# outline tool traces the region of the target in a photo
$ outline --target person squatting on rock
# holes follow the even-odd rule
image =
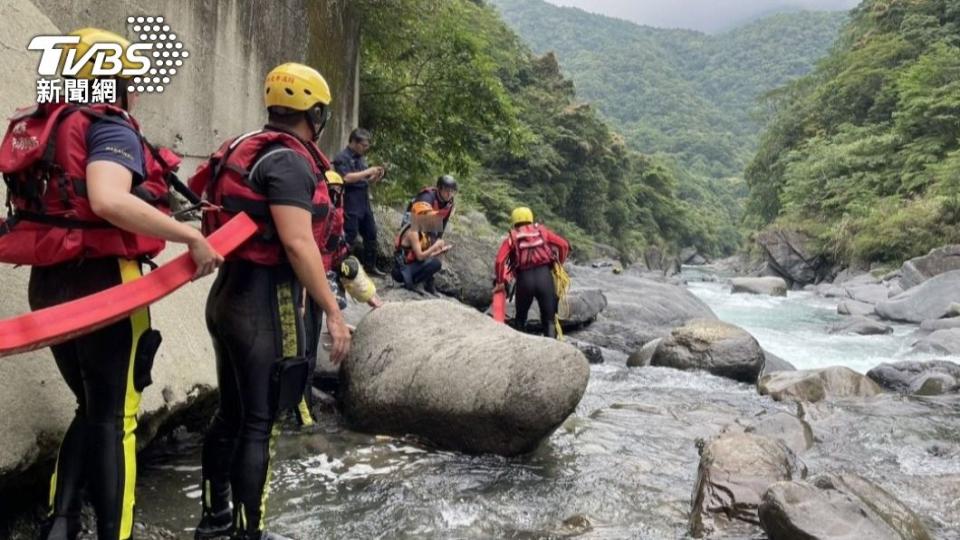
[[[417,292],[417,285],[422,283],[425,292],[433,295],[437,294],[434,281],[434,275],[442,269],[441,257],[453,247],[437,236],[443,229],[443,216],[434,210],[430,203],[419,201],[412,204],[410,223],[402,227],[395,241],[394,267],[391,276],[408,290]]]
[[[80,298],[142,277],[142,263],[160,252],[168,241],[186,244],[197,267],[194,279],[212,273],[223,261],[198,230],[169,218],[165,177],[180,161],[171,151],[150,146],[130,112],[139,96],[127,92],[127,82],[119,78],[116,85],[117,100],[112,104],[78,105],[63,103],[45,103],[15,117],[0,150],[13,213],[0,227],[0,262],[30,265],[29,298],[31,309],[38,310]],[[75,539],[80,534],[82,494],[85,487],[95,510],[97,537],[103,540],[127,539],[132,536],[136,471],[136,428],[142,390],[150,383],[150,370],[162,337],[151,326],[149,309],[143,307],[119,322],[51,347],[57,367],[77,401],[76,413],[64,436],[51,482],[48,519],[41,526],[41,539]],[[78,59],[98,44],[117,44],[125,51],[130,45],[125,38],[102,29],[86,28],[70,33],[80,38],[74,53]],[[74,76],[92,80],[93,59]],[[48,141],[38,141],[47,126],[52,127]],[[24,136],[42,144],[17,143]]]
[[[313,322],[300,307],[303,289],[327,316],[327,327],[332,339],[331,361],[337,365],[348,353],[351,338],[324,271],[320,247],[327,244],[332,206],[324,174],[331,166],[315,143],[327,121],[331,94],[326,81],[314,68],[290,62],[274,68],[265,78],[264,99],[269,119],[265,128],[226,141],[207,163],[201,165],[190,182],[196,192],[203,185],[208,200],[223,211],[204,213],[204,230],[211,233],[242,210],[257,222],[260,231],[229,256],[209,293],[206,316],[215,351],[220,398],[219,406],[205,439],[202,454],[202,516],[194,537],[209,538],[232,534],[236,540],[274,539],[280,536],[263,531],[270,471],[270,445],[277,432],[276,422],[279,412],[297,408],[303,397],[310,373],[308,344],[319,341],[319,320]]]
[[[508,282],[515,280],[516,307],[515,328],[525,330],[528,313],[534,299],[538,303],[543,336],[556,338],[558,334],[556,320],[559,302],[557,280],[566,277],[561,268],[571,250],[569,242],[543,225],[535,223],[532,211],[524,206],[513,210],[511,217],[512,229],[501,245],[495,260],[495,292],[504,290]]]
[[[386,170],[380,166],[369,167],[365,157],[371,146],[371,133],[365,129],[357,128],[352,131],[348,140],[348,146],[335,156],[333,164],[336,170],[344,180],[345,236],[348,245],[353,246],[359,232],[363,242],[363,263],[370,274],[378,278],[387,275],[377,268],[377,227],[370,200],[369,185],[383,180]]]

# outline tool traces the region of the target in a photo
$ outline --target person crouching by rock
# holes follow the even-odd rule
[[[528,313],[534,299],[538,302],[543,335],[554,338],[558,335],[556,320],[559,302],[559,291],[566,289],[567,279],[562,267],[570,251],[569,242],[543,225],[534,223],[533,213],[528,207],[518,207],[511,214],[512,228],[498,251],[495,264],[496,279],[495,292],[505,289],[507,282],[516,280],[516,300],[515,329],[525,330]]]
[[[430,203],[420,201],[413,204],[411,223],[401,228],[395,243],[395,262],[392,277],[410,291],[418,292],[416,286],[422,283],[425,292],[433,295],[437,294],[434,282],[434,275],[442,269],[442,263],[440,257],[453,247],[440,238],[435,239],[437,231],[442,230],[443,218],[435,211]]]

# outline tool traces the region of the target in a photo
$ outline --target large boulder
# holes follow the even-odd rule
[[[808,482],[788,481],[773,484],[765,493],[758,512],[763,528],[771,540],[792,539],[817,539],[930,540],[931,536],[917,516],[900,501],[875,484],[855,474],[842,473],[821,475]]]
[[[875,314],[875,305],[857,301],[852,299],[842,301],[838,304],[837,311],[839,315],[854,316],[858,316],[863,317]]]
[[[756,339],[744,330],[734,325],[720,321],[703,319],[693,321],[672,331],[658,346],[652,357],[650,365],[686,370],[703,370],[713,374],[744,382],[755,383],[765,363],[765,354]]]
[[[562,329],[566,332],[584,328],[596,320],[598,316],[607,306],[607,298],[600,289],[574,289],[569,292],[566,298],[566,307],[561,306],[559,315]],[[538,332],[541,327],[539,306],[535,301],[528,313],[527,328]],[[515,302],[510,302],[507,307],[506,315],[508,320],[514,320],[516,309]]]
[[[215,395],[216,378],[214,356],[204,317],[207,293],[214,278],[207,277],[184,287],[151,308],[152,325],[165,336],[152,369],[153,384],[143,391],[137,434],[138,446],[142,447],[151,441],[161,427],[177,418],[198,404],[207,403]],[[6,491],[24,483],[36,486],[36,479],[22,474],[51,462],[76,408],[76,402],[59,373],[48,348],[3,359],[0,363],[0,449],[0,491]],[[0,268],[0,280],[8,293],[0,297],[0,319],[30,311],[26,295],[29,269],[4,267]],[[183,248],[173,243],[159,259],[161,263],[181,253]]]
[[[811,240],[800,233],[784,229],[770,229],[757,235],[756,240],[764,251],[767,263],[777,274],[787,280],[791,287],[797,284],[801,286],[818,283],[828,276],[830,272],[829,266],[824,258],[819,255],[814,255],[809,245]]]
[[[572,278],[577,287],[595,288],[611,292],[606,294],[608,305],[593,324],[572,334],[579,339],[629,355],[637,351],[650,341],[668,335],[671,330],[693,319],[716,318],[708,306],[684,287],[635,275],[629,272],[617,276],[607,271],[574,266]]]
[[[726,434],[706,445],[702,452],[693,497],[688,530],[693,537],[749,536],[756,532],[759,524],[758,509],[764,492],[771,483],[805,477],[806,472],[793,453],[783,442],[754,434]]]
[[[937,354],[950,355],[960,355],[960,328],[949,328],[951,329],[937,330],[917,340],[913,345],[913,352]]]
[[[662,249],[656,246],[651,246],[646,249],[643,255],[643,261],[647,270],[658,272],[665,276],[671,276],[681,273],[680,263],[677,258],[670,255]]]
[[[889,290],[885,285],[879,284],[858,284],[854,285],[845,285],[844,290],[847,297],[856,301],[875,305],[889,299]]]
[[[960,270],[960,245],[950,245],[930,251],[927,255],[908,260],[902,266],[900,270],[900,284],[907,290],[923,283],[931,278],[950,271]]]
[[[832,325],[829,329],[829,333],[834,334],[851,334],[868,336],[871,335],[884,335],[891,334],[895,331],[891,326],[863,317],[852,317],[839,323]]]
[[[920,332],[929,334],[941,330],[960,329],[960,317],[953,317],[949,318],[923,321],[920,326]]]
[[[884,363],[870,370],[866,375],[871,379],[884,388],[892,391],[911,394],[931,395],[960,392],[960,364],[944,360],[934,360],[930,361],[902,361],[894,363]]]
[[[776,277],[741,277],[731,279],[732,293],[735,294],[741,293],[774,296],[787,296],[787,284],[782,278]]]
[[[351,353],[341,368],[341,406],[348,424],[361,431],[393,435],[414,434],[442,447],[469,453],[492,453],[510,456],[532,451],[574,411],[586,388],[590,368],[582,353],[572,346],[554,340],[524,335],[494,321],[474,310],[445,300],[432,300],[415,303],[391,303],[369,313],[356,329]]]
[[[749,433],[781,441],[798,456],[813,447],[814,439],[812,428],[805,420],[794,415],[783,411],[766,411],[754,417],[738,418],[735,423],[725,427],[722,434]]]
[[[948,314],[953,303],[960,302],[960,270],[954,270],[936,276],[918,285],[895,297],[877,304],[876,313],[882,318],[889,320],[918,324],[925,320],[942,318]]]
[[[815,402],[827,399],[857,397],[871,397],[882,393],[882,389],[874,382],[866,377],[848,368],[839,366],[820,369],[778,372],[762,376],[758,383],[758,390],[761,395],[768,395],[777,401],[792,401]]]

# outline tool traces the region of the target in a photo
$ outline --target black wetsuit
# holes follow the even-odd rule
[[[518,272],[516,276],[516,306],[515,325],[518,330],[525,330],[529,309],[536,298],[540,314],[543,335],[552,338],[556,337],[555,317],[557,312],[559,299],[556,293],[555,284],[550,264]]]
[[[150,313],[145,307],[121,321],[51,348],[57,367],[77,401],[76,413],[61,444],[50,490],[50,518],[46,538],[61,540],[78,531],[83,488],[86,487],[95,511],[98,538],[105,540],[127,539],[132,535],[136,470],[136,448],[135,433],[142,389],[150,383],[150,370],[160,337],[150,326]],[[92,294],[142,276],[140,262],[114,258],[96,258],[31,269],[28,301],[33,310],[49,307]],[[134,186],[142,181],[144,168],[141,140],[131,128],[111,122],[94,122],[87,132],[88,162],[108,161],[120,164],[132,172]]]
[[[255,539],[264,528],[264,515],[270,476],[271,442],[276,433],[277,407],[272,378],[279,363],[285,359],[306,358],[315,347],[321,317],[311,317],[308,323],[302,313],[304,292],[289,263],[267,266],[232,259],[222,266],[209,294],[206,316],[216,355],[220,403],[204,443],[202,458],[202,487],[205,512],[222,513],[233,502],[234,525]],[[272,205],[288,205],[310,210],[317,180],[302,157],[291,150],[265,156],[249,179]],[[298,409],[309,418],[305,402]],[[305,369],[301,383],[305,385],[308,373]],[[314,305],[306,312],[319,313]]]

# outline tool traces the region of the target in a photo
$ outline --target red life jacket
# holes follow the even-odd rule
[[[12,119],[0,147],[0,168],[7,186],[9,217],[0,222],[0,262],[22,265],[46,266],[83,258],[118,257],[132,259],[156,256],[166,243],[159,239],[136,234],[117,228],[94,214],[89,203],[86,186],[87,132],[92,122],[104,120],[128,125],[142,138],[144,151],[145,180],[131,190],[134,194],[169,214],[167,176],[178,168],[181,159],[170,150],[153,148],[141,135],[138,124],[125,110],[109,105],[78,106],[55,102],[19,110]]]
[[[430,203],[433,210],[443,219],[443,226],[445,230],[455,205],[452,201],[445,204],[441,201],[439,190],[435,187],[429,186],[421,189],[421,191],[409,201],[401,222],[401,229],[412,224],[412,210],[413,204],[419,200]],[[437,238],[442,237],[442,233],[433,235]],[[430,194],[430,197],[420,198],[425,194]]]
[[[412,248],[403,246],[404,235],[410,230],[411,225],[401,226],[401,229],[395,240],[395,247],[394,258],[395,264],[409,264],[417,261],[416,254]],[[419,231],[418,236],[422,251],[428,249],[435,241],[431,236]]]
[[[330,163],[313,142],[307,143],[286,132],[266,129],[248,133],[227,141],[205,162],[201,164],[188,182],[192,192],[205,194],[205,199],[223,210],[203,212],[202,224],[204,233],[209,234],[218,229],[238,213],[245,212],[257,223],[260,232],[228,256],[228,260],[245,260],[259,264],[272,266],[286,262],[286,254],[274,227],[268,203],[265,195],[255,190],[248,181],[251,172],[268,148],[279,144],[303,157],[308,162],[317,181],[312,201],[313,207],[313,233],[319,247],[327,244],[331,209],[329,193],[322,174],[330,168]]]
[[[349,252],[349,246],[346,242],[344,237],[345,231],[345,211],[343,205],[343,201],[341,196],[341,201],[339,206],[334,207],[330,217],[329,227],[330,231],[327,243],[321,246],[321,252],[323,259],[324,269],[331,270],[339,266],[339,265]]]
[[[516,271],[522,271],[551,264],[557,259],[553,249],[543,234],[539,224],[529,224],[510,231],[510,238]]]

